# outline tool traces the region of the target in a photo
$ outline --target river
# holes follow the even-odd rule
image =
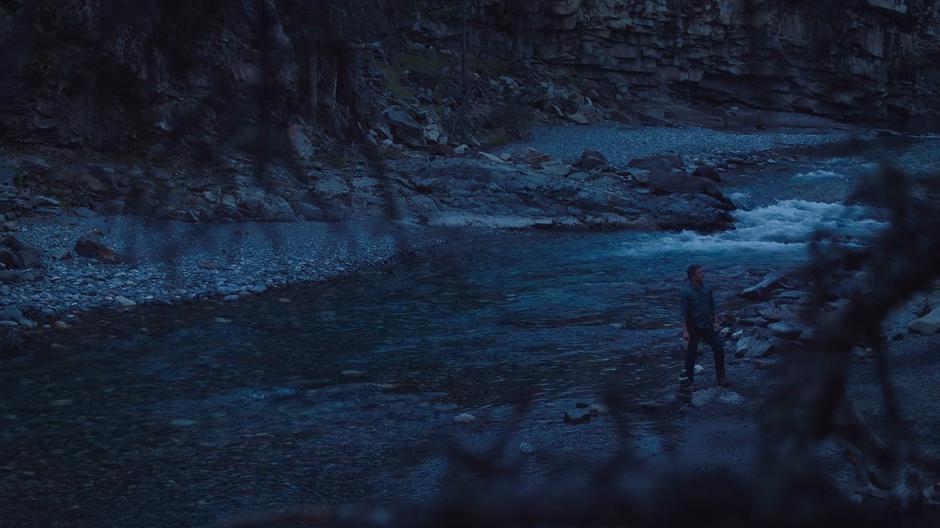
[[[719,233],[557,232],[467,233],[435,251],[325,283],[292,286],[235,303],[210,303],[141,309],[127,314],[103,314],[68,332],[46,334],[26,358],[0,364],[0,510],[10,525],[202,525],[234,514],[310,504],[341,504],[352,501],[421,500],[434,493],[446,466],[443,448],[456,437],[483,445],[520,398],[531,397],[541,406],[540,422],[529,429],[531,443],[545,444],[552,435],[567,435],[561,457],[537,457],[544,467],[571,465],[579,457],[577,433],[560,432],[554,403],[596,400],[598,393],[612,389],[623,395],[629,408],[674,392],[681,364],[673,352],[677,337],[676,299],[688,263],[701,263],[723,306],[733,306],[736,291],[769,271],[798,265],[806,260],[806,243],[819,226],[840,234],[848,243],[861,243],[885,225],[875,210],[845,203],[853,184],[888,160],[919,174],[939,166],[937,141],[870,142],[853,154],[816,149],[814,154],[743,169],[725,178],[722,188],[739,206],[734,230]],[[476,439],[467,437],[452,418],[464,410],[478,415],[483,433]],[[601,449],[612,441],[606,436],[584,444]]]

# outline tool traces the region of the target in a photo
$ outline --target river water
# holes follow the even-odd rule
[[[91,318],[79,328],[45,336],[26,359],[0,365],[0,511],[12,525],[200,525],[241,512],[363,500],[419,500],[434,491],[443,467],[438,454],[454,433],[453,415],[466,410],[498,422],[512,403],[528,396],[539,402],[589,401],[607,389],[622,394],[630,407],[674,391],[681,364],[673,353],[677,337],[676,300],[688,263],[702,263],[722,305],[732,307],[736,290],[770,271],[804,263],[806,243],[818,226],[829,229],[858,244],[884,226],[876,210],[844,203],[851,186],[887,159],[920,174],[939,167],[937,141],[869,143],[851,155],[833,151],[743,170],[726,178],[722,188],[739,204],[736,230],[713,234],[612,232],[588,233],[468,233],[434,252],[326,283],[295,286],[238,302],[152,308]]]

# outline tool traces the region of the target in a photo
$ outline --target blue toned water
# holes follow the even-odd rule
[[[67,333],[50,334],[34,351],[33,359],[0,365],[0,505],[13,521],[43,518],[46,525],[200,525],[236,512],[387,496],[389,486],[414,486],[414,494],[432,488],[441,471],[424,461],[444,443],[455,413],[503,407],[529,395],[540,401],[593,398],[596,393],[614,388],[631,406],[672,391],[680,368],[675,356],[677,292],[689,262],[703,264],[725,307],[738,289],[769,271],[801,264],[812,232],[822,226],[860,244],[884,226],[876,210],[842,203],[853,183],[889,156],[929,173],[937,143],[876,145],[858,153],[769,165],[729,177],[723,186],[740,203],[735,230],[712,234],[615,232],[470,234],[439,250],[328,283],[296,286],[240,302],[144,309],[125,315],[104,314]]]

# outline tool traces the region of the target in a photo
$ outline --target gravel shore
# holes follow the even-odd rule
[[[103,306],[126,307],[138,304],[169,303],[202,298],[220,297],[232,301],[270,288],[298,282],[323,280],[372,264],[383,262],[401,253],[429,247],[443,242],[454,233],[374,220],[330,224],[317,222],[225,224],[209,225],[156,220],[131,216],[112,216],[89,218],[63,217],[30,219],[15,236],[43,251],[43,269],[34,280],[0,285],[0,320],[11,321],[22,327],[35,327],[37,318],[72,320],[81,311]],[[111,264],[72,255],[65,260],[55,257],[72,248],[81,235],[95,229],[101,230],[101,241],[121,256],[121,263]]]
[[[574,125],[541,127],[533,131],[531,138],[526,141],[501,149],[510,152],[521,148],[532,147],[558,159],[575,159],[587,148],[601,152],[614,166],[625,165],[632,159],[673,152],[689,159],[685,161],[700,160],[704,162],[747,153],[794,147],[819,145],[849,140],[853,135],[843,130],[815,130],[804,132],[728,132],[699,128],[632,127],[610,124],[585,126]]]

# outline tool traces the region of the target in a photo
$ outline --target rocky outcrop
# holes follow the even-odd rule
[[[593,98],[624,103],[654,97],[674,97],[727,104],[742,103],[755,107],[859,118],[940,115],[940,4],[935,0],[870,0],[851,3],[773,1],[756,3],[745,0],[661,0],[642,2],[615,0],[518,0],[514,2],[484,0],[475,15],[474,46],[483,52],[532,61],[535,67],[549,69],[594,87]],[[452,41],[460,19],[445,8],[428,6],[420,34],[435,42]]]
[[[573,228],[600,227],[714,230],[730,226],[734,221],[729,212],[735,208],[716,188],[711,189],[720,199],[716,199],[703,189],[692,187],[659,193],[651,192],[650,186],[634,178],[630,173],[599,162],[599,153],[588,151],[572,165],[550,160],[528,150],[493,158],[507,161],[438,159],[427,161],[404,161],[392,164],[391,191],[400,196],[402,214],[421,223],[442,226],[470,225],[503,228]],[[337,200],[358,201],[351,196]],[[376,196],[370,203],[381,204]]]

